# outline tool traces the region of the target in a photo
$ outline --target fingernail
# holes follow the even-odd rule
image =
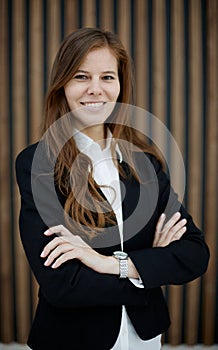
[[[165,218],[166,215],[164,214],[166,213],[162,213],[161,216],[161,218]]]
[[[45,252],[43,250],[42,253],[41,252],[40,257],[45,257]]]
[[[44,234],[47,235],[51,232],[50,231],[49,229],[45,231]]]

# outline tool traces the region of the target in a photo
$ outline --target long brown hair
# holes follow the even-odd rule
[[[77,71],[90,51],[99,48],[106,47],[110,49],[117,59],[118,67],[118,73],[120,85],[120,92],[117,102],[124,104],[133,104],[133,96],[134,88],[131,60],[117,35],[110,32],[95,28],[82,28],[68,35],[62,43],[56,56],[52,69],[50,83],[45,103],[44,116],[43,134],[48,130],[53,123],[63,116],[70,112],[64,91],[64,87]],[[78,223],[82,233],[91,238],[107,224],[112,225],[116,222],[113,212],[110,211],[110,207],[103,197],[98,185],[95,182],[92,175],[92,164],[90,159],[85,155],[79,152],[73,137],[71,137],[62,148],[58,156],[55,169],[55,180],[59,189],[66,197],[65,208],[66,218],[71,218]],[[116,140],[124,139],[143,150],[154,154],[154,150],[141,138],[136,133],[133,128],[123,125],[123,122],[119,124],[110,121],[107,124]],[[130,173],[138,179],[134,164],[132,157],[132,152],[121,147],[121,150],[124,154],[128,164],[130,164]],[[48,145],[50,153],[54,153],[57,146],[57,140],[55,135],[51,131],[45,141]],[[125,176],[121,166],[117,166],[122,176]],[[74,164],[73,170],[71,165]],[[83,176],[87,173],[87,177]]]

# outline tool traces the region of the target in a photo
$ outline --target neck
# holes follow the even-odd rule
[[[96,142],[98,142],[101,148],[104,148],[105,146],[106,131],[105,130],[104,124],[101,124],[93,126],[83,129],[82,131],[84,134],[91,138]]]

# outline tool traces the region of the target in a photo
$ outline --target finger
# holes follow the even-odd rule
[[[184,225],[186,221],[185,218],[184,220],[180,220],[182,221],[165,234],[164,232],[163,234],[159,242],[159,243],[161,246],[165,246],[171,243],[172,241],[179,240],[186,231],[188,229]]]
[[[154,238],[153,245],[154,248],[157,245],[160,238],[160,236],[164,223],[166,216],[163,212],[158,220],[156,227]]]
[[[63,244],[65,245],[58,246],[47,256],[47,260],[45,261],[44,265],[48,266],[49,265],[62,254],[66,253],[66,252],[74,249],[71,245],[67,244]]]
[[[53,233],[51,229],[47,229],[44,233],[44,235],[49,236],[54,235],[54,231]]]
[[[90,247],[80,236],[72,234],[65,226],[61,225],[56,225],[58,226],[54,226],[45,231],[44,233],[46,236],[50,236],[54,234],[58,235],[58,237],[60,237],[78,246],[89,247]]]
[[[70,233],[69,229],[68,231],[67,228],[65,226],[61,225],[59,225],[51,227],[44,232],[45,235],[49,236],[55,234],[63,234],[61,235],[65,234],[66,235]]]
[[[170,241],[171,239],[174,235],[175,235],[186,225],[187,221],[186,219],[183,219],[178,222],[166,232],[163,231],[163,235],[165,235]]]
[[[74,249],[70,244],[66,244],[59,246],[54,249],[48,256],[46,261],[44,263],[45,266],[48,266],[52,264],[54,260],[61,256],[63,254]]]
[[[164,227],[162,231],[169,230],[171,228],[177,223],[181,216],[181,213],[180,212],[176,212],[166,223],[164,226]]]
[[[175,233],[176,233],[182,229],[182,228],[186,226],[187,222],[187,220],[185,219],[183,219],[178,222],[177,223],[172,229]]]
[[[66,243],[66,241],[61,237],[56,237],[46,245],[40,255],[41,257],[45,257],[54,249],[59,245]]]
[[[162,230],[164,224],[165,218],[166,220],[166,215],[163,213],[162,213],[157,223],[156,228],[156,233],[160,233]]]
[[[77,256],[76,252],[72,250],[70,251],[69,251],[63,254],[57,259],[56,260],[52,265],[51,267],[54,269],[59,267],[60,266],[64,263],[68,261],[76,258]]]
[[[187,230],[187,227],[184,227],[180,230],[172,237],[171,242],[181,239],[181,238]]]

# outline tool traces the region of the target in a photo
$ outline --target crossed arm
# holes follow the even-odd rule
[[[59,236],[54,237],[44,248],[41,254],[41,257],[46,259],[44,263],[45,266],[51,266],[54,270],[67,261],[74,259],[80,260],[83,264],[97,272],[102,273],[119,275],[119,266],[118,261],[111,256],[107,256],[100,254],[93,249],[78,236],[73,235],[69,230],[62,225],[58,225],[50,228],[43,233],[47,236],[51,236],[55,234],[59,234]],[[186,231],[186,219],[180,219],[181,215],[178,211],[165,224],[165,214],[161,215],[158,221],[154,238],[153,247],[163,247],[176,240],[179,240]],[[129,271],[127,276],[130,278],[138,278],[139,274],[130,258],[128,258]]]

